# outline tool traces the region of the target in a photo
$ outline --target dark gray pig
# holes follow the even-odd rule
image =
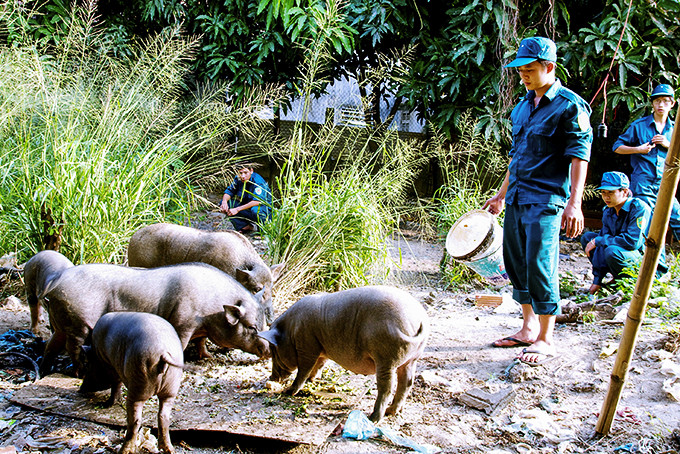
[[[29,306],[31,319],[31,331],[38,336],[39,332],[38,327],[42,312],[42,307],[41,303],[42,295],[48,284],[64,270],[74,266],[72,262],[60,253],[52,250],[46,250],[36,253],[32,258],[28,260],[24,266],[24,276],[27,301]]]
[[[193,338],[208,338],[219,346],[239,349],[263,357],[268,356],[268,344],[257,336],[258,329],[264,329],[264,315],[259,301],[261,294],[253,296],[241,284],[225,273],[209,265],[194,263],[147,269],[105,264],[90,264],[80,265],[64,270],[59,277],[51,282],[45,294],[50,321],[54,331],[47,344],[40,369],[42,375],[49,371],[54,358],[64,346],[72,359],[77,373],[82,365],[79,357],[82,346],[95,324],[103,314],[116,311],[147,312],[158,315],[170,322],[177,332],[184,349]]]
[[[83,347],[87,360],[87,369],[80,390],[81,394],[111,389],[111,395],[105,406],[110,407],[120,399],[123,383],[127,389],[127,433],[119,454],[132,454],[135,450],[136,439],[142,423],[142,410],[145,402],[156,394],[159,401],[158,421],[159,449],[166,453],[175,453],[170,440],[169,429],[172,407],[180,387],[183,369],[183,348],[174,328],[165,320],[153,314],[133,312],[112,312],[101,317],[94,327],[92,334],[92,347]]]
[[[297,368],[297,374],[292,384],[285,392],[295,396],[308,378],[314,379],[328,358],[350,371],[365,375],[376,374],[378,395],[370,420],[379,422],[384,415],[397,413],[401,408],[412,386],[417,360],[424,350],[429,332],[429,323],[427,315],[421,304],[409,294],[396,288],[383,286],[371,286],[352,289],[330,294],[320,294],[304,297],[295,303],[273,322],[270,330],[259,334],[269,342],[272,356],[272,371],[271,380],[282,382]],[[388,403],[395,379],[397,383],[396,392],[388,408]]]
[[[285,264],[280,264],[268,267],[247,238],[236,231],[211,232],[174,224],[160,223],[144,227],[136,231],[130,239],[128,249],[128,266],[150,268],[188,262],[202,262],[212,265],[233,277],[254,294],[264,289],[263,303],[268,323],[273,320],[272,287],[283,271]]]

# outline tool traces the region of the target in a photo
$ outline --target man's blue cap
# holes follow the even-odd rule
[[[674,99],[674,91],[670,85],[666,84],[660,84],[655,87],[651,94],[651,99],[662,96],[668,96]]]
[[[629,180],[626,174],[620,172],[615,171],[604,173],[602,177],[601,184],[596,190],[608,190],[625,189],[629,188]]]
[[[516,58],[510,63],[505,66],[507,68],[518,67],[526,65],[538,60],[545,60],[555,62],[557,59],[556,44],[551,40],[544,37],[531,37],[522,40],[518,49]]]

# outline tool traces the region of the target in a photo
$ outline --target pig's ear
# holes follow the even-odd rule
[[[239,306],[233,305],[225,305],[223,306],[225,314],[225,317],[228,323],[232,326],[237,325],[243,315],[243,311]]]
[[[286,262],[271,266],[272,282],[276,282],[281,276],[285,268],[286,264]]]
[[[262,288],[260,291],[253,295],[254,299],[259,303],[261,304],[264,300],[264,296],[265,288]]]
[[[235,277],[237,281],[243,285],[248,288],[253,287],[253,280],[252,271],[245,269],[240,269],[238,267],[235,271]]]
[[[271,330],[263,331],[258,333],[258,336],[266,340],[271,344],[275,346],[278,346],[278,340],[280,336],[280,332],[276,329],[269,329]]]

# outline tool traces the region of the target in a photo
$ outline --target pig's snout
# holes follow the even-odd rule
[[[258,339],[254,349],[256,350],[253,353],[257,355],[261,359],[267,359],[272,357],[272,353],[269,344],[265,339]]]

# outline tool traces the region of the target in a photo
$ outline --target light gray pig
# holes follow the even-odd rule
[[[144,227],[135,232],[130,239],[128,249],[128,266],[149,268],[188,262],[202,262],[212,265],[233,277],[254,294],[264,289],[263,304],[268,323],[272,321],[274,313],[272,299],[272,285],[280,276],[286,264],[280,264],[268,267],[247,238],[236,231],[211,232],[174,224],[160,223]]]
[[[292,384],[285,392],[295,396],[308,378],[314,379],[328,358],[350,371],[365,375],[376,374],[378,395],[370,420],[377,422],[386,414],[394,414],[400,410],[412,385],[417,361],[424,349],[429,332],[429,324],[425,309],[409,294],[396,288],[383,286],[372,286],[352,289],[330,294],[320,294],[304,297],[295,303],[273,322],[270,330],[259,334],[269,342],[272,356],[272,381],[283,381],[297,368],[297,374]],[[392,403],[387,407],[396,377],[397,385]]]
[[[96,324],[92,333],[92,347],[83,347],[87,358],[87,370],[79,391],[85,393],[111,389],[111,395],[105,406],[110,407],[120,399],[123,383],[127,389],[127,433],[119,454],[130,454],[135,451],[136,438],[142,424],[142,410],[145,402],[156,394],[159,401],[158,421],[159,449],[167,453],[173,453],[174,449],[170,441],[169,430],[172,406],[181,384],[183,368],[183,348],[174,328],[165,320],[153,314],[133,312],[112,312],[102,316]]]
[[[41,299],[44,291],[49,283],[60,274],[63,270],[74,266],[72,262],[60,253],[52,250],[46,250],[36,253],[32,258],[28,260],[24,266],[24,276],[27,301],[29,306],[31,319],[31,331],[38,336],[39,332],[38,327],[42,311]]]
[[[264,328],[264,317],[259,300],[261,294],[253,296],[240,284],[231,277],[210,265],[194,263],[147,269],[105,264],[90,264],[80,265],[64,270],[59,277],[51,282],[45,294],[49,316],[54,332],[47,344],[40,368],[41,376],[49,371],[54,358],[64,346],[71,357],[78,373],[82,364],[79,357],[82,346],[95,324],[103,314],[116,311],[146,312],[158,315],[170,322],[176,330],[184,349],[191,339],[207,337],[217,345],[230,348],[237,348],[263,357],[268,355],[268,343],[257,337],[257,331]]]

